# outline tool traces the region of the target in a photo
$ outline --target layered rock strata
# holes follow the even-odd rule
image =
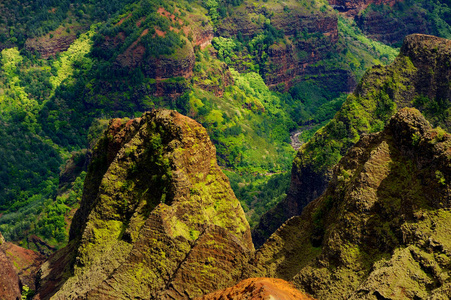
[[[396,113],[383,132],[363,136],[334,169],[334,174],[324,194],[307,206],[301,215],[290,219],[258,250],[253,264],[255,268],[250,276],[271,276],[293,281],[296,287],[321,299],[441,299],[451,292],[449,256],[451,252],[450,216],[451,200],[451,135],[439,128],[433,129],[417,109],[405,108]]]
[[[366,73],[357,87],[331,122],[318,132],[311,140],[300,148],[293,164],[291,185],[286,199],[262,217],[260,223],[253,232],[253,239],[256,246],[260,246],[284,221],[293,216],[299,215],[307,204],[323,193],[332,174],[332,169],[337,160],[333,157],[342,156],[359,139],[359,135],[381,127],[398,108],[415,106],[420,109],[424,114],[435,126],[439,125],[448,130],[451,129],[450,109],[451,90],[448,83],[451,79],[451,69],[447,66],[451,65],[451,41],[427,35],[415,34],[405,38],[400,54],[392,65],[386,67],[375,66]]]
[[[203,127],[196,122],[173,111],[156,110],[138,119],[128,120],[115,119],[96,146],[86,178],[82,202],[72,222],[69,245],[55,254],[42,268],[38,298],[43,299],[124,299],[135,298],[158,299],[190,299],[234,284],[240,280],[253,249],[249,227],[242,209],[232,190],[226,177],[217,166],[215,149]]]

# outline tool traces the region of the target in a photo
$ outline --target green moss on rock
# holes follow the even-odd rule
[[[138,119],[126,121],[113,120],[104,136],[99,142],[93,155],[94,166],[89,167],[85,192],[81,206],[73,221],[83,229],[71,228],[71,240],[76,249],[76,257],[67,266],[73,269],[73,274],[55,290],[55,297],[79,297],[91,299],[119,299],[132,297],[160,299],[170,298],[181,299],[187,294],[193,297],[236,283],[247,264],[248,256],[253,250],[249,227],[242,209],[231,189],[228,180],[216,164],[216,153],[205,129],[196,122],[173,111],[156,110]],[[44,291],[59,270],[51,269],[42,279]],[[49,294],[42,294],[42,298],[47,298]]]
[[[385,129],[380,133],[362,136],[359,142],[349,150],[334,169],[334,173],[327,189],[322,196],[308,205],[302,214],[289,220],[257,251],[251,276],[274,276],[293,281],[298,288],[320,299],[381,299],[381,297],[394,299],[433,298],[448,295],[451,270],[449,260],[451,235],[447,229],[450,221],[449,180],[451,163],[449,155],[451,135],[432,128],[418,110],[411,108],[404,108],[391,118]],[[417,143],[411,143],[414,132],[419,137]],[[438,134],[443,135],[441,142],[435,143]],[[312,253],[311,247],[318,247],[318,251]],[[345,181],[342,174],[348,174]],[[438,171],[441,179],[437,180]]]

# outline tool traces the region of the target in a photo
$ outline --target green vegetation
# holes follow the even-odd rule
[[[61,196],[57,197],[60,168],[73,152],[93,146],[94,132],[101,133],[105,120],[114,117],[139,117],[145,111],[160,107],[175,109],[197,120],[206,127],[218,151],[218,163],[229,170],[235,191],[243,204],[249,208],[248,216],[253,225],[260,215],[280,199],[286,190],[288,176],[279,179],[290,170],[295,153],[290,144],[290,131],[305,128],[300,138],[307,142],[315,131],[330,120],[343,103],[353,78],[358,79],[370,65],[390,63],[398,51],[366,38],[353,22],[338,17],[338,42],[332,45],[330,36],[320,33],[313,22],[291,25],[280,21],[288,18],[297,19],[314,14],[334,21],[337,17],[326,1],[287,1],[283,4],[276,1],[170,1],[156,0],[126,1],[50,1],[38,6],[34,0],[26,7],[9,0],[1,7],[11,16],[0,30],[0,44],[4,45],[0,77],[0,157],[4,163],[0,166],[0,219],[3,232],[8,239],[23,240],[27,232],[33,232],[55,244],[65,243],[61,220],[54,217],[61,212],[69,216],[75,204]],[[289,75],[290,71],[281,71],[273,53],[293,49],[290,55],[297,67],[308,63],[306,73],[277,84],[268,84],[281,76]],[[67,50],[44,59],[34,50],[37,37],[45,43],[68,35],[75,39]],[[332,153],[314,154],[315,159],[335,161],[342,155],[336,153],[340,145],[325,145]],[[199,45],[214,29],[216,33],[211,46]],[[280,182],[277,192],[267,194],[264,185]],[[388,101],[376,111],[381,116],[392,109]],[[16,222],[20,216],[34,215],[26,223]],[[236,30],[236,23],[241,24],[246,31]],[[352,134],[345,143],[352,143],[356,138]],[[334,135],[342,129],[342,124],[337,124]],[[255,8],[252,13],[247,13],[250,6]],[[379,128],[377,123],[372,130]]]
[[[396,2],[393,6],[385,5],[378,5],[372,4],[364,11],[359,19],[358,26],[365,32],[372,32],[370,25],[365,22],[367,18],[379,19],[381,24],[385,23],[390,24],[391,35],[395,37],[394,39],[389,37],[386,41],[397,46],[401,46],[403,35],[420,32],[442,37],[447,38],[451,38],[451,3],[447,0],[435,0],[431,1],[425,0],[407,0]]]
[[[231,186],[244,209],[251,228],[258,224],[261,215],[273,207],[285,197],[288,190],[291,178],[289,172],[267,176],[266,174],[261,175],[245,174],[240,175],[234,172],[224,171],[229,178]]]

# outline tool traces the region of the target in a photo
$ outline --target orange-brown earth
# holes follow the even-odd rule
[[[299,291],[291,284],[281,279],[271,278],[251,278],[242,281],[235,286],[211,293],[199,298],[195,300],[313,300],[315,299]]]
[[[35,290],[36,288],[35,283],[35,279],[37,272],[44,261],[46,257],[37,252],[27,249],[18,246],[12,243],[6,242],[0,246],[0,251],[4,252],[6,256],[13,266],[19,277],[20,281],[22,285],[27,285],[30,289]]]
[[[36,288],[35,283],[35,279],[37,272],[44,261],[45,257],[38,253],[31,250],[25,249],[9,242],[6,242],[0,232],[0,299],[10,300],[11,299],[21,299],[21,287],[25,285],[34,291]]]

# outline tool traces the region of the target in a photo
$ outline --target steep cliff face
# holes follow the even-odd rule
[[[383,4],[393,6],[396,2],[401,2],[404,0],[327,0],[333,8],[341,12],[343,12],[350,16],[354,16],[366,8],[371,4],[379,5]]]
[[[450,225],[451,135],[439,128],[433,129],[417,109],[405,108],[396,113],[383,132],[363,136],[334,169],[334,174],[325,193],[319,198],[308,205],[302,214],[287,221],[257,252],[252,275],[281,277],[286,280],[293,280],[295,286],[321,299],[400,299],[429,298],[438,299],[449,294],[451,284],[447,279],[450,275],[449,256],[451,236],[447,229]]]
[[[431,36],[417,34],[406,37],[400,54],[393,64],[386,67],[376,66],[367,72],[353,93],[348,98],[341,109],[330,123],[316,133],[311,140],[300,148],[293,164],[291,185],[286,199],[266,214],[253,232],[253,239],[256,246],[260,246],[282,223],[290,217],[300,214],[305,205],[323,193],[331,176],[331,171],[333,167],[346,152],[359,138],[359,134],[380,130],[397,109],[414,106],[421,110],[428,119],[436,126],[440,125],[447,130],[451,129],[451,121],[449,117],[451,110],[449,101],[451,91],[448,83],[451,78],[451,70],[448,66],[451,62],[451,41]]]
[[[265,68],[262,72],[266,83],[269,87],[274,87],[282,83],[288,88],[296,82],[296,78],[300,76],[314,75],[333,76],[333,70],[321,70],[313,65],[325,58],[329,52],[333,50],[337,45],[338,39],[338,33],[337,16],[330,14],[317,14],[313,15],[300,12],[297,10],[293,9],[288,12],[276,12],[272,20],[272,24],[277,28],[283,31],[287,37],[293,39],[293,42],[284,41],[286,43],[272,45],[268,50],[268,61]],[[299,28],[312,35],[316,34],[317,38],[308,38],[302,39],[296,38],[300,30]],[[348,91],[355,87],[349,87],[345,86],[337,90],[344,91]],[[345,74],[337,74],[344,77],[353,75],[341,72]]]
[[[426,10],[415,6],[404,8],[405,9],[400,9],[385,7],[377,10],[369,8],[365,12],[355,16],[356,22],[365,34],[371,38],[387,44],[399,44],[406,35],[417,33],[426,34],[438,34],[434,29]]]
[[[324,59],[332,51],[336,50],[339,37],[337,21],[337,15],[333,13],[331,9],[327,9],[325,2],[320,1],[316,3],[302,3],[297,2],[281,3],[272,3],[268,5],[264,3],[245,3],[234,9],[233,13],[224,18],[218,26],[217,34],[224,37],[235,37],[239,35],[245,39],[252,39],[267,32],[269,23],[273,30],[280,30],[284,38],[281,42],[270,45],[268,49],[261,49],[255,53],[251,51],[255,61],[261,68],[260,72],[268,86],[275,88],[279,85],[284,85],[285,91],[300,80],[304,76],[312,75],[333,76],[342,76],[341,81],[347,82],[347,76],[353,76],[344,72],[335,72],[335,70],[320,70],[314,64]],[[248,69],[247,51],[243,51],[238,57],[233,58],[235,64],[234,68],[241,71]],[[336,89],[340,91],[349,91],[347,86]]]
[[[448,1],[440,1],[434,2],[419,0],[421,1],[392,1],[386,5],[379,5],[382,3],[375,3],[361,11],[358,15],[355,15],[355,20],[357,24],[366,35],[371,38],[382,42],[388,44],[400,45],[404,37],[409,34],[417,33],[437,35],[443,37],[449,37],[451,30],[449,15],[451,11]]]
[[[28,51],[32,52],[36,52],[40,54],[42,58],[46,59],[59,53],[66,51],[77,38],[77,32],[82,32],[86,30],[87,26],[76,25],[70,26],[66,25],[66,27],[62,26],[42,36],[27,39],[24,46]]]
[[[298,290],[293,286],[284,280],[272,278],[253,278],[244,280],[232,287],[206,295],[195,300],[214,300],[229,299],[252,300],[272,300],[276,299],[285,300],[314,300],[314,299]]]
[[[189,299],[235,284],[241,277],[253,248],[249,227],[242,209],[234,195],[225,176],[216,164],[216,152],[204,128],[196,122],[173,111],[158,110],[145,114],[141,119],[127,120],[114,119],[97,145],[86,178],[82,203],[74,218],[71,228],[69,245],[55,254],[42,268],[41,285],[39,291],[39,298],[123,299],[133,297],[151,299]]]

